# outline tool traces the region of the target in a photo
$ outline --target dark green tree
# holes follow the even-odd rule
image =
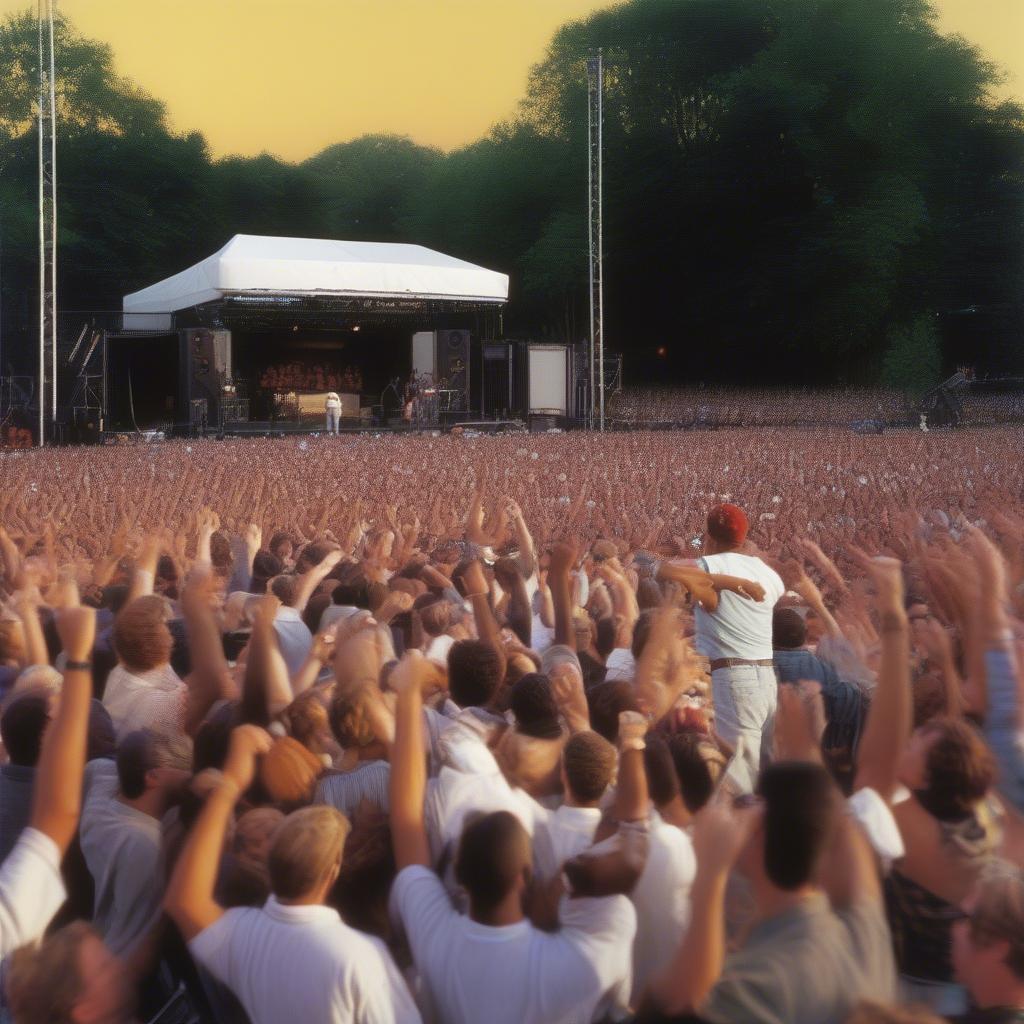
[[[402,222],[421,201],[430,175],[442,159],[440,150],[417,145],[408,138],[383,135],[367,135],[349,142],[331,146],[301,165],[311,185],[320,214],[321,234],[326,237],[381,241],[405,241]]]

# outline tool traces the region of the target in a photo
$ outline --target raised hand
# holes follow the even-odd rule
[[[571,541],[563,541],[554,545],[550,552],[549,573],[567,573],[573,569],[578,560],[578,549],[575,543]]]
[[[588,730],[590,725],[589,710],[584,690],[582,677],[573,664],[567,662],[563,662],[556,665],[549,673],[549,680],[555,702],[564,717],[571,731],[575,732]]]
[[[620,751],[643,749],[645,745],[644,739],[648,730],[648,720],[641,714],[634,711],[627,710],[619,713],[618,720],[618,739]]]
[[[434,673],[429,664],[419,651],[412,650],[407,652],[391,672],[388,678],[388,686],[400,696],[405,693],[413,691],[421,691]]]
[[[237,787],[239,793],[245,792],[251,785],[255,777],[257,759],[268,752],[273,744],[273,737],[261,727],[247,724],[235,728],[232,732],[227,759],[223,771],[224,777],[231,780]]]
[[[256,523],[250,523],[245,530],[244,539],[248,550],[251,554],[255,554],[262,547],[263,532],[261,527]]]
[[[58,636],[69,661],[82,662],[89,660],[94,646],[96,614],[94,609],[81,606],[71,606],[60,611],[56,620]]]

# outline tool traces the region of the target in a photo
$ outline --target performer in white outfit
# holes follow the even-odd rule
[[[342,410],[342,403],[338,394],[332,391],[327,394],[325,406],[326,416],[326,429],[328,433],[336,435],[339,433],[339,427]]]

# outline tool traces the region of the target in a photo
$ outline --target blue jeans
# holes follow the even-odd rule
[[[326,429],[328,433],[338,434],[339,430],[339,420],[340,422],[339,410],[329,409],[326,412]]]
[[[717,733],[728,743],[734,745],[742,734],[744,743],[743,762],[747,770],[750,792],[754,788],[762,763],[768,760],[771,752],[772,730],[777,704],[778,682],[773,666],[740,665],[715,670],[712,674],[712,695],[715,713],[715,726]]]

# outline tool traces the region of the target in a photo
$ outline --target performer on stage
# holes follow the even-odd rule
[[[342,414],[342,403],[339,395],[332,391],[327,394],[325,403],[326,421],[326,429],[329,434],[338,435],[340,419]]]

